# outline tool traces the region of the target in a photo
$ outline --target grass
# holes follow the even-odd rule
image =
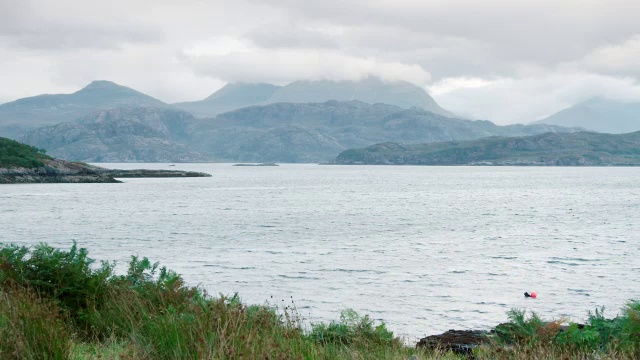
[[[89,257],[87,251],[74,245],[68,250],[54,249],[44,243],[32,248],[10,245],[0,245],[0,359],[404,359],[459,359],[457,355],[437,350],[426,350],[407,347],[382,323],[377,323],[351,310],[344,310],[337,322],[305,324],[293,305],[284,308],[262,305],[246,305],[236,296],[210,296],[201,288],[187,286],[179,275],[144,258],[132,257],[126,274],[114,274],[114,263],[97,263]],[[588,323],[582,328],[573,325],[562,331],[559,323],[545,323],[536,316],[526,317],[524,312],[511,311],[509,324],[498,327],[492,341],[474,352],[477,359],[582,358],[623,359],[638,358],[640,320],[638,303],[630,303],[622,315],[614,319],[605,319],[600,311],[590,315]]]
[[[6,138],[0,137],[0,168],[11,168],[15,167],[32,168],[44,166],[43,159],[51,159],[49,156],[45,155],[44,150],[38,149],[34,147],[15,141]]]
[[[113,274],[114,263],[97,263],[88,257],[87,251],[74,245],[68,250],[54,249],[44,243],[32,248],[10,245],[0,246],[0,358],[5,359],[237,359],[341,359],[405,358],[424,355],[417,350],[405,347],[386,327],[352,311],[344,311],[341,321],[328,324],[314,324],[307,331],[294,308],[279,309],[270,306],[244,305],[238,297],[210,296],[200,288],[187,286],[179,275],[144,258],[132,257],[126,275]]]

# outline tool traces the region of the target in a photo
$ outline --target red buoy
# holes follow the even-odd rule
[[[536,292],[531,292],[530,295],[530,297],[535,299],[536,297],[537,299],[537,295]]]

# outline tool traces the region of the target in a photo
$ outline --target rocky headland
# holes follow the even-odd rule
[[[44,154],[44,152],[34,147],[4,138],[0,138],[0,184],[39,183],[120,183],[116,178],[178,177],[210,177],[210,174],[186,171],[164,170],[148,170],[144,169],[132,170],[122,170],[108,169],[79,162],[71,162],[53,158]]]

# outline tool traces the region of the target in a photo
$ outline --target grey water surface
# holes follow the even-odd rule
[[[118,260],[118,271],[123,272],[130,255],[146,256],[180,273],[190,285],[200,284],[212,294],[238,294],[247,303],[295,304],[307,321],[337,320],[340,310],[350,308],[383,321],[397,334],[412,338],[453,329],[487,328],[506,320],[506,310],[525,307],[547,318],[569,317],[579,321],[597,306],[605,305],[605,315],[615,316],[628,299],[640,299],[640,168],[446,167],[429,167],[282,165],[278,167],[235,167],[223,164],[99,164],[111,168],[155,168],[203,171],[214,175],[210,178],[158,179],[125,179],[123,184],[59,184],[1,185],[0,190],[0,241],[31,245],[43,242],[67,248],[75,240],[97,259]],[[537,291],[538,300],[524,300],[523,292]]]

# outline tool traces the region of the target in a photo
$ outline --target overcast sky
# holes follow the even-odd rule
[[[229,81],[284,83],[302,79],[356,79],[373,75],[389,80],[406,80],[423,87],[446,109],[475,118],[489,119],[501,124],[532,121],[588,98],[602,96],[623,100],[640,100],[640,1],[620,0],[344,0],[227,0],[223,1],[161,0],[0,0],[0,103],[38,94],[73,92],[95,79],[112,80],[168,102],[202,99]]]

